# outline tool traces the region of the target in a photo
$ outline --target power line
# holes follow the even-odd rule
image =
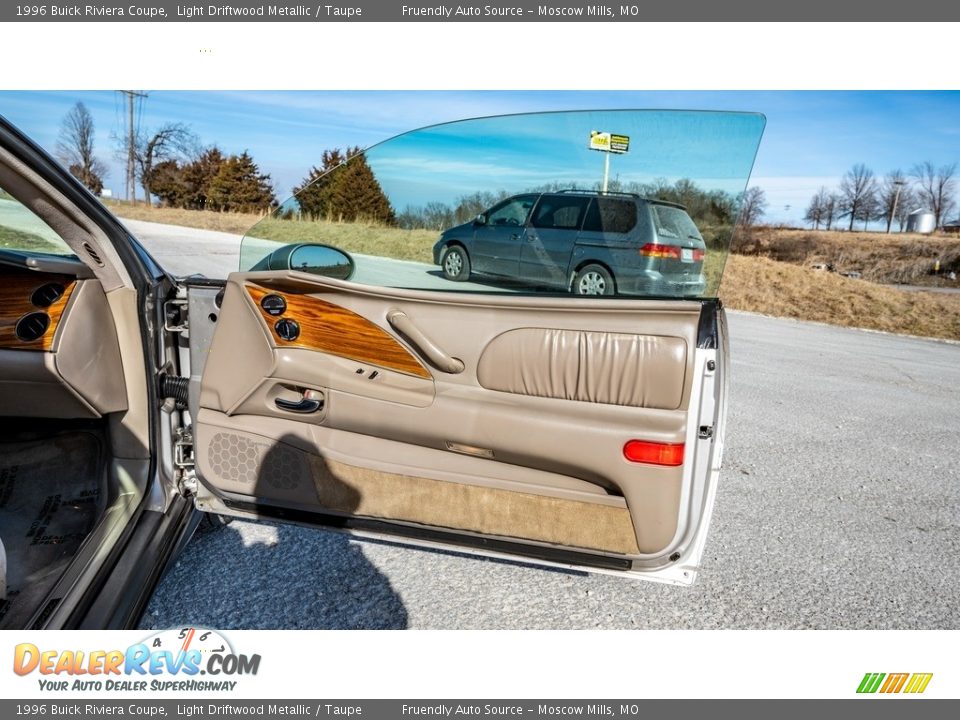
[[[128,90],[120,90],[116,92],[123,94],[127,100],[128,118],[127,153],[126,198],[134,203],[136,202],[135,189],[135,167],[136,151],[135,147],[137,134],[139,129],[139,116],[135,123],[135,101],[138,107],[138,115],[143,101],[148,95],[144,92]]]

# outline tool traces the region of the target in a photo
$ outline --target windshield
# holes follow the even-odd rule
[[[0,250],[10,250],[32,254],[51,254],[65,256],[73,256],[73,252],[54,230],[8,192],[0,186]]]
[[[446,291],[617,295],[624,297],[716,297],[739,208],[766,120],[755,113],[627,110],[541,113],[473,119],[424,128],[392,138],[367,150],[329,148],[294,195],[249,231],[242,244],[240,270],[264,269],[264,259],[290,243],[322,243],[348,251],[356,262],[352,282],[391,287]],[[660,205],[647,200],[660,200],[678,205]]]

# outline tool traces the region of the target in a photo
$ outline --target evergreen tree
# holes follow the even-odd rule
[[[215,210],[234,212],[254,212],[266,210],[276,203],[268,174],[262,174],[248,152],[244,151],[240,156],[233,155],[225,160],[209,184],[209,193],[206,199],[207,208]]]
[[[191,209],[206,209],[211,184],[219,172],[226,159],[220,150],[215,146],[206,150],[195,160],[183,166],[181,174],[182,192],[180,206]]]
[[[330,190],[331,172],[344,162],[344,157],[338,149],[323,151],[320,167],[314,166],[301,185],[294,188],[294,194],[299,204],[302,214],[314,220],[326,217],[330,199]]]
[[[184,207],[186,190],[183,176],[185,168],[181,167],[177,161],[171,159],[155,164],[150,171],[150,176],[146,181],[153,195],[159,198],[161,206],[170,207]]]
[[[360,148],[347,148],[345,165],[343,155],[338,149],[323,152],[321,167],[313,167],[310,173],[294,191],[302,213],[312,219],[323,219],[339,222],[354,222],[359,221],[390,225],[396,225],[395,213]]]

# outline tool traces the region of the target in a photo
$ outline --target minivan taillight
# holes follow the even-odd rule
[[[681,256],[681,248],[675,246],[652,243],[647,243],[641,247],[639,251],[640,255],[647,257],[667,259],[674,259],[679,260]]]
[[[641,256],[655,258],[679,260],[683,259],[682,252],[683,248],[676,246],[651,243],[648,243],[640,248],[639,252]],[[702,262],[705,257],[705,251],[701,249],[693,249],[692,254],[688,257],[694,262]]]

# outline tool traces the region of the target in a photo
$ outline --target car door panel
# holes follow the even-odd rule
[[[500,538],[641,559],[667,552],[687,528],[688,512],[681,505],[696,453],[691,411],[700,305],[696,303],[583,301],[573,308],[565,298],[478,296],[371,288],[291,272],[235,274],[230,279],[204,374],[196,430],[196,451],[201,477],[212,500],[254,498],[269,503]],[[395,344],[427,371],[430,379],[391,367],[393,355],[375,356],[365,346],[343,355],[355,340],[328,329],[326,341],[313,348],[291,347],[270,329],[276,319],[259,310],[256,287],[283,294],[290,312],[335,306],[375,327],[367,342]],[[438,370],[388,324],[387,314],[398,309],[463,365],[462,373]],[[690,445],[689,462],[677,467],[640,465],[624,459],[623,445],[631,439]],[[307,388],[323,394],[323,412],[295,416],[272,403],[279,392],[300,393]],[[546,343],[560,349],[553,369],[543,351],[517,355],[517,349]],[[627,394],[608,374],[624,370],[629,381],[650,390]],[[233,447],[249,463],[242,480],[230,460]],[[600,376],[608,376],[606,388],[596,383]],[[570,380],[582,373],[582,386]]]
[[[0,417],[96,418],[127,409],[126,390],[115,325],[102,286],[98,280],[31,270],[0,264],[0,385]],[[24,339],[18,332],[18,325],[31,316],[45,316],[47,325],[36,339]],[[52,287],[58,288],[59,296],[42,296]]]

